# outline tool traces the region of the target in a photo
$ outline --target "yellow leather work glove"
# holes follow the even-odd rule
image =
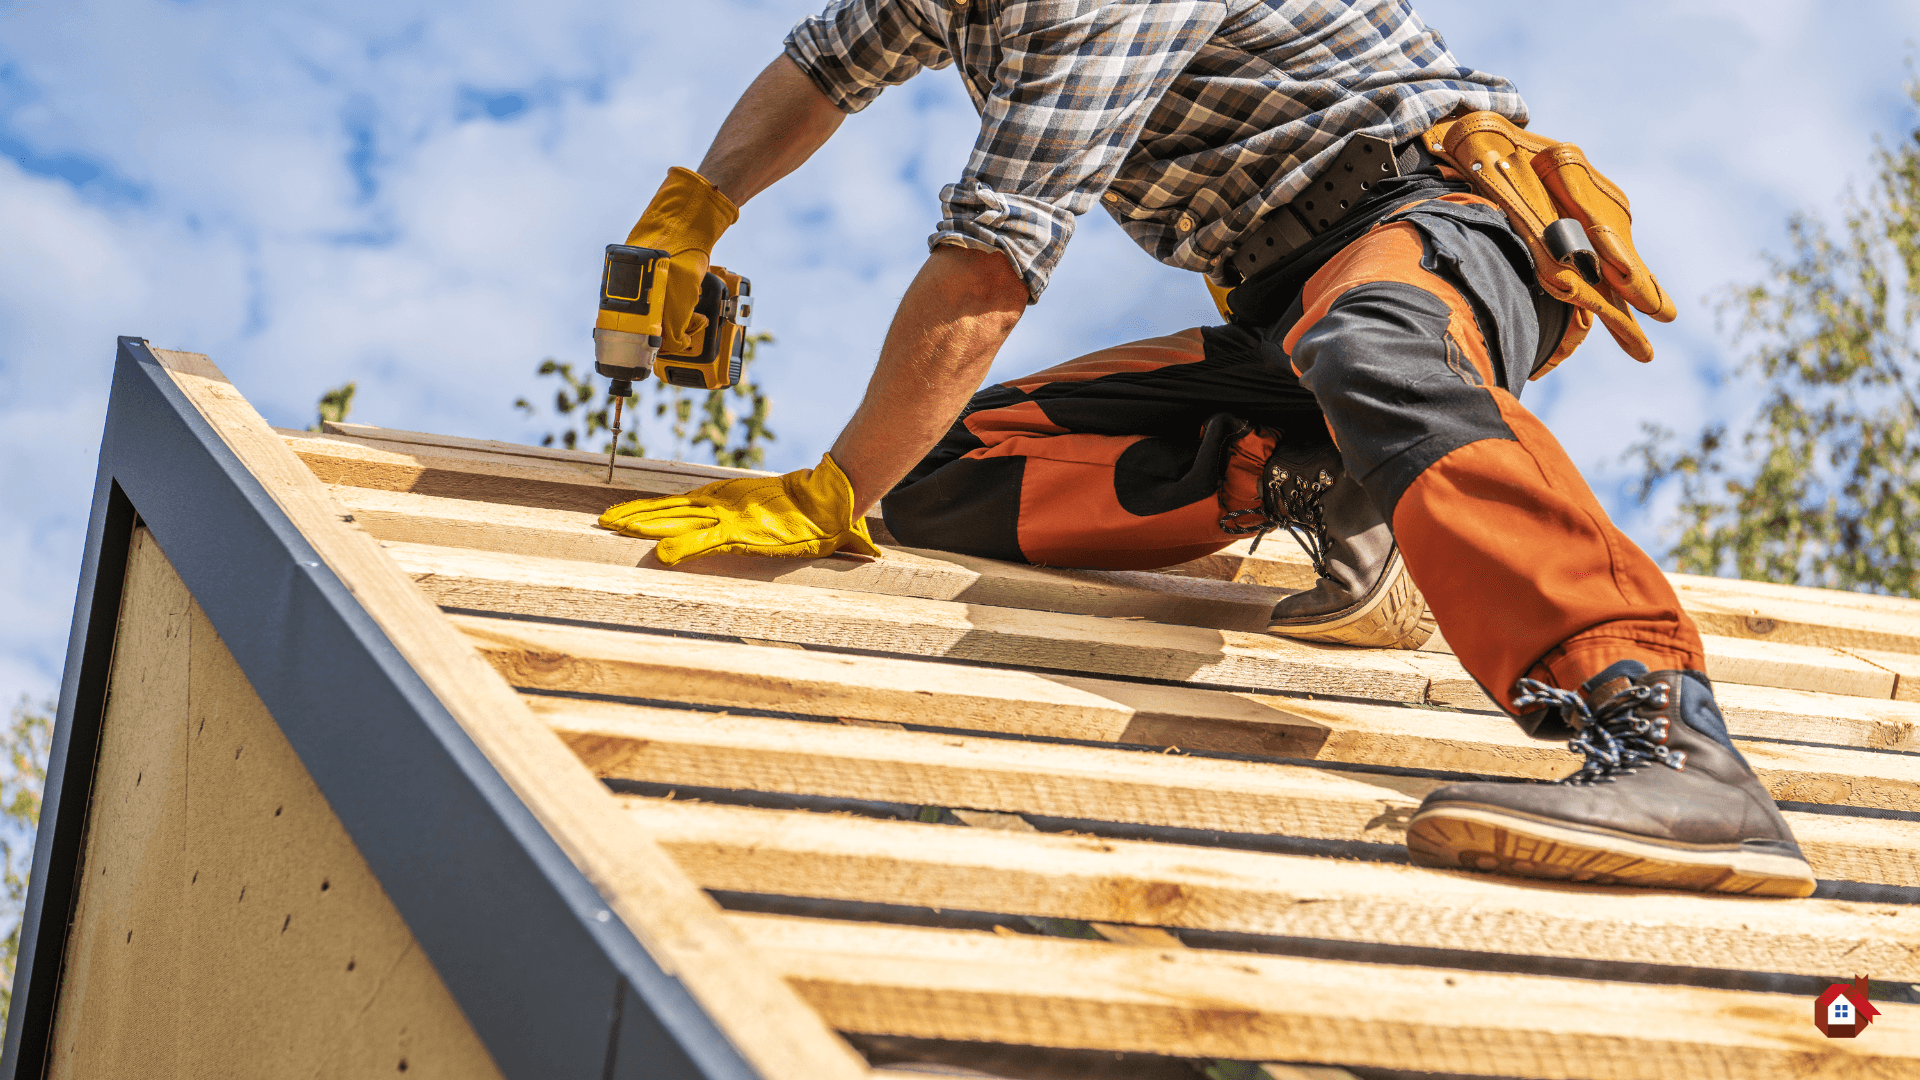
[[[674,166],[626,240],[627,245],[665,250],[670,257],[662,326],[662,352],[679,355],[696,353],[704,339],[707,317],[694,313],[709,266],[711,250],[724,231],[738,219],[738,208],[699,173]]]
[[[1531,164],[1563,213],[1580,221],[1600,258],[1602,276],[1619,297],[1658,322],[1672,322],[1677,308],[1638,255],[1631,238],[1631,216],[1628,199],[1621,189],[1596,170],[1577,146],[1562,142],[1536,156]]]
[[[815,468],[769,477],[746,477],[712,483],[683,495],[637,500],[615,506],[602,514],[599,524],[627,535],[658,540],[655,555],[663,564],[673,565],[685,559],[724,553],[816,559],[841,550],[877,557],[882,553],[872,541],[863,518],[853,517],[853,492],[849,480],[828,453]]]

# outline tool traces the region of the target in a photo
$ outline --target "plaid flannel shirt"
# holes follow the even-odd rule
[[[1225,256],[1268,212],[1291,201],[1354,134],[1368,133],[1403,142],[1463,106],[1526,122],[1526,107],[1510,81],[1461,66],[1403,0],[835,0],[821,14],[800,21],[786,40],[786,53],[843,112],[859,112],[886,87],[959,60],[964,84],[982,118],[981,130],[962,178],[941,190],[943,219],[929,241],[1005,252],[1037,300],[1062,255],[1079,216],[1099,202],[1148,253],[1169,265],[1218,275]]]

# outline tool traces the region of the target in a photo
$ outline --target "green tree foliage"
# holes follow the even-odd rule
[[[324,425],[329,422],[338,423],[345,422],[351,410],[353,400],[356,390],[356,383],[349,382],[325,392],[318,401],[317,409],[318,419],[308,430],[317,432],[324,430]]]
[[[6,819],[0,826],[0,875],[4,881],[4,915],[8,928],[4,941],[0,943],[0,1026],[4,1026],[21,939],[21,921],[28,889],[34,838],[38,823],[51,740],[54,703],[34,703],[23,696],[13,709],[0,752],[0,814]]]
[[[704,447],[716,465],[756,469],[764,459],[764,444],[777,438],[767,424],[771,400],[751,374],[760,346],[774,342],[771,334],[754,333],[746,341],[741,378],[731,389],[690,392],[653,379],[642,385],[651,398],[652,423],[647,422],[638,392],[627,399],[617,455],[648,457],[643,427],[670,440],[672,457],[683,460],[689,451]],[[603,433],[611,435],[611,400],[596,390],[596,376],[590,371],[578,375],[571,364],[547,357],[536,369],[537,376],[557,379],[553,402],[553,417],[564,426],[543,436],[540,445],[584,449]],[[539,410],[523,396],[513,406],[532,417]],[[609,443],[602,438],[595,452],[606,454]]]
[[[1851,194],[1844,204],[1843,232],[1836,236],[1815,216],[1796,214],[1789,224],[1790,258],[1769,257],[1766,279],[1727,295],[1720,314],[1736,319],[1734,342],[1747,348],[1739,372],[1762,379],[1767,395],[1755,423],[1735,439],[1722,427],[1707,428],[1687,449],[1667,451],[1673,432],[1648,424],[1647,439],[1629,452],[1643,465],[1639,496],[1644,504],[1661,485],[1677,479],[1680,496],[1676,519],[1667,526],[1679,539],[1669,554],[1681,571],[1908,596],[1920,595],[1920,332],[1920,129],[1892,145],[1876,144],[1873,179],[1864,197]],[[1906,87],[1911,103],[1920,114],[1919,76]]]

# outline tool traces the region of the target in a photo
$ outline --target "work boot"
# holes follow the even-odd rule
[[[1422,595],[1409,574],[1389,526],[1369,496],[1347,472],[1334,446],[1282,447],[1276,448],[1267,464],[1262,485],[1265,530],[1279,526],[1290,533],[1310,557],[1319,579],[1313,588],[1284,598],[1275,606],[1268,628],[1272,633],[1300,639],[1360,646],[1414,649],[1425,643],[1434,630]]]
[[[1409,822],[1408,852],[1415,865],[1483,870],[1528,877],[1772,896],[1804,897],[1815,889],[1814,876],[1781,813],[1729,737],[1705,676],[1691,671],[1648,671],[1638,660],[1617,662],[1572,693],[1523,678],[1514,705],[1524,712],[1538,706],[1550,710],[1549,722],[1565,723],[1578,732],[1568,745],[1586,758],[1576,773],[1553,783],[1463,782],[1430,792]]]

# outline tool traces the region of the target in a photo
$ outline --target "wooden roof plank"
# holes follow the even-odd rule
[[[1920,751],[1920,703],[1841,696],[1818,692],[1716,682],[1715,695],[1733,733],[1749,737],[1808,742],[1882,750]],[[1415,651],[1401,657],[1430,676],[1428,704],[1499,714],[1500,710],[1454,658]]]
[[[668,569],[652,557],[654,541],[624,536],[596,527],[597,515],[334,485],[329,489],[365,529],[383,541],[408,542],[722,577],[1086,615],[1145,618],[1158,622],[1263,632],[1281,590],[1140,572],[1077,571],[1028,566],[950,553],[890,547],[883,558],[771,559],[726,554],[688,561]]]
[[[545,506],[595,514],[618,501],[639,495],[678,493],[712,480],[767,473],[693,463],[621,458],[613,486],[604,482],[605,457],[585,452],[330,422],[327,435],[282,430],[290,445],[328,482],[524,506]],[[1755,641],[1839,649],[1863,648],[1920,656],[1920,600],[1728,579],[1669,574],[1684,605],[1707,634]],[[1284,537],[1269,536],[1253,554],[1251,539],[1238,541],[1210,557],[1149,574],[1247,583],[1284,589],[1309,588],[1315,579],[1306,555]],[[883,526],[876,512],[869,522]]]
[[[1428,680],[1390,652],[1348,649],[1241,632],[734,580],[409,544],[388,544],[385,549],[443,607],[717,635],[740,636],[908,655],[938,656],[1004,665],[1158,679],[1204,685],[1244,686],[1395,700],[1423,700]]]
[[[176,383],[261,484],[450,712],[653,956],[688,986],[740,1052],[766,1077],[854,1077],[864,1074],[864,1064],[777,980],[769,979],[749,948],[719,919],[717,910],[654,843],[625,823],[617,804],[381,550],[365,532],[352,527],[325,487],[204,355],[153,349]]]
[[[1502,716],[1148,684],[663,637],[581,627],[457,615],[453,620],[513,685],[538,689],[947,727],[1538,779],[1555,779],[1570,772],[1575,760],[1560,743],[1530,739]],[[1920,758],[1908,755],[1736,739],[1775,797],[1813,803],[1920,812]]]
[[[1865,1039],[1826,1040],[1812,1029],[1805,997],[1313,960],[1202,950],[1153,950],[1089,941],[737,914],[729,917],[839,1029],[855,1032],[1249,1060],[1298,1060],[1483,1076],[1636,1080],[1649,1076],[1794,1076],[1903,1077],[1920,1067],[1920,1006],[1888,1004]]]
[[[701,804],[628,796],[621,802],[703,888],[729,891],[1115,923],[1434,949],[1844,978],[1848,971],[1867,971],[1892,982],[1920,981],[1920,912],[1918,908],[1815,900],[1799,902],[1535,881],[1389,864],[1102,838],[949,826],[798,811]]]
[[[1335,772],[1321,768],[863,727],[854,728],[535,696],[528,703],[599,777],[661,784],[852,799],[1177,828],[1393,845],[1403,843],[1405,826],[1421,797],[1444,780]],[[1788,819],[1818,878],[1920,888],[1920,822],[1789,812]]]

